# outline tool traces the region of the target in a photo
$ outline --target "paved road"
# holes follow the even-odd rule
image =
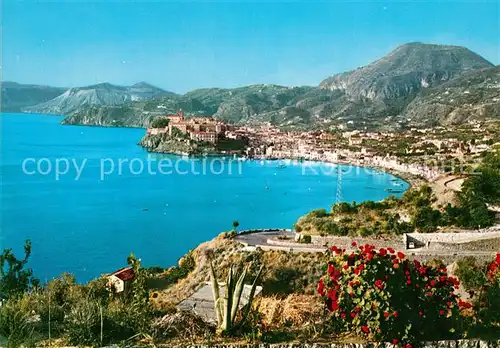
[[[278,250],[298,252],[322,252],[326,251],[326,248],[311,244],[301,244],[293,242],[295,237],[295,232],[280,230],[281,231],[259,232],[239,235],[235,237],[235,240],[245,245],[247,250],[253,250],[258,247],[264,250]],[[412,249],[406,250],[407,255],[422,256],[466,256],[495,255],[496,251],[465,251],[441,250],[423,249]],[[279,236],[291,238],[289,240],[278,240]]]
[[[258,247],[264,250],[279,250],[299,252],[324,252],[327,248],[322,248],[312,244],[301,244],[293,242],[296,234],[295,232],[281,230],[279,231],[250,233],[236,236],[235,240],[245,245],[248,250],[252,250]],[[278,240],[277,237],[286,237],[290,238],[290,241],[282,240]]]

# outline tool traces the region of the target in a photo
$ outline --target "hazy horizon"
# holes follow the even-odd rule
[[[496,65],[500,64],[498,35],[499,21],[499,5],[495,2],[390,2],[255,2],[127,2],[101,1],[89,3],[17,1],[4,1],[2,16],[2,80],[26,84],[36,84],[61,87],[82,87],[106,82],[122,86],[129,86],[142,81],[172,92],[181,93],[200,88],[233,88],[256,84],[274,84],[288,86],[316,86],[326,77],[365,65],[383,56],[401,44],[416,42],[464,46]]]

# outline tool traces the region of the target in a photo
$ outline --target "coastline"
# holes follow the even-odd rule
[[[263,161],[295,161],[300,162],[306,161],[321,164],[331,164],[340,165],[370,169],[381,172],[390,174],[408,184],[408,187],[405,191],[429,182],[431,181],[422,176],[416,175],[408,172],[404,172],[393,168],[389,168],[372,164],[362,163],[352,160],[353,161],[339,160],[335,161],[327,159],[308,158],[302,157],[281,157],[260,155],[252,157],[236,156],[236,160]],[[234,154],[216,153],[199,154],[193,153],[188,153],[172,151],[157,151],[151,150],[144,146],[139,141],[138,145],[142,147],[149,153],[157,153],[181,157],[200,158],[208,157],[219,158],[232,158]]]

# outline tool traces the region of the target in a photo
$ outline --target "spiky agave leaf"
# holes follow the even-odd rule
[[[217,321],[217,322],[219,326],[222,324],[223,320],[222,314],[223,304],[220,297],[219,286],[212,261],[210,261],[210,270],[211,280],[212,292],[214,300],[214,309],[216,313]]]
[[[245,321],[251,309],[252,304],[256,289],[257,283],[258,280],[261,274],[264,267],[262,264],[255,278],[249,295],[248,302],[247,304],[241,320],[238,324],[238,326],[241,326]]]
[[[242,270],[237,282],[235,286],[235,288],[233,296],[233,304],[231,312],[231,316],[233,324],[234,324],[239,306],[239,305],[244,287],[244,282],[247,272],[247,268],[242,268]]]

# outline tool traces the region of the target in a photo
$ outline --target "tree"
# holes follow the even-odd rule
[[[24,259],[18,259],[13,253],[12,249],[5,249],[0,257],[0,296],[5,296],[8,298],[12,296],[21,294],[27,291],[32,287],[36,287],[39,285],[39,281],[33,277],[33,272],[31,268],[24,269],[31,254],[31,240],[25,240],[24,251],[25,254]]]
[[[169,119],[161,117],[157,118],[155,118],[151,123],[151,128],[164,128],[168,127],[169,121]]]
[[[234,220],[232,224],[233,228],[233,231],[236,231],[239,226],[239,221],[235,220],[235,222]]]

